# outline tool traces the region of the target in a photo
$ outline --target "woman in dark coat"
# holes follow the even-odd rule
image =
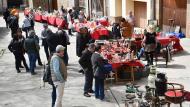
[[[148,28],[147,32],[144,37],[143,42],[142,42],[144,46],[145,56],[146,54],[147,65],[153,65],[153,55],[155,51],[157,42],[156,37],[156,32],[154,30],[154,26],[153,25],[149,25]]]

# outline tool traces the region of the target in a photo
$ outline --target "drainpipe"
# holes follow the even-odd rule
[[[48,0],[48,13],[50,13],[50,0]]]
[[[150,0],[150,18],[151,20],[155,20],[155,0]]]

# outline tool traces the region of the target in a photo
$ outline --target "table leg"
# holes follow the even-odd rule
[[[134,70],[132,65],[131,67],[131,77],[133,83],[134,81]]]

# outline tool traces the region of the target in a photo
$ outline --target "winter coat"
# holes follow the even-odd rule
[[[79,60],[79,63],[82,67],[86,74],[87,73],[91,71],[92,72],[93,71],[92,68],[91,57],[93,53],[87,49],[85,50],[84,51],[82,55]]]
[[[76,52],[78,57],[79,57],[83,54],[82,53],[87,46],[88,42],[89,44],[90,39],[90,35],[88,34],[82,35],[84,34],[78,33],[77,32],[76,45]]]
[[[38,42],[35,38],[35,37],[31,35],[27,38],[26,39],[24,43],[24,47],[27,53],[36,53],[37,55],[38,52],[40,47]]]

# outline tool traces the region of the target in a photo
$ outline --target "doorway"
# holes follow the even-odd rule
[[[146,27],[147,23],[147,3],[146,2],[134,1],[134,9],[135,23],[136,28],[137,27],[141,27],[142,28]]]

